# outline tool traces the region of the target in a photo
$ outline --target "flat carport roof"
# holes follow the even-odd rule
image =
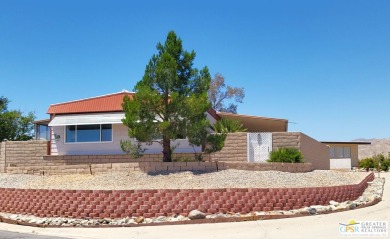
[[[235,114],[223,112],[217,112],[217,115],[222,118],[225,118],[235,120],[239,120],[248,131],[249,132],[287,132],[288,128],[288,120],[284,119],[272,118],[257,116],[243,115],[239,114]]]

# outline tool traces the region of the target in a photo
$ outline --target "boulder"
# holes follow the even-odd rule
[[[206,218],[206,217],[205,213],[202,212],[198,210],[193,210],[188,214],[188,218],[191,220],[202,219]]]
[[[333,200],[331,200],[330,202],[329,200],[329,205],[332,205],[337,207],[340,203],[337,202]]]

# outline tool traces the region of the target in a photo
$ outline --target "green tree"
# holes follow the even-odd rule
[[[34,125],[33,122],[35,118],[33,112],[29,112],[25,117],[22,112],[18,110],[13,110],[9,111],[8,106],[9,100],[5,97],[0,97],[0,141],[8,140],[17,141],[23,141],[28,140],[33,138],[33,129]]]
[[[214,78],[211,82],[208,94],[209,99],[212,105],[212,108],[218,111],[224,112],[237,113],[237,104],[231,103],[225,105],[226,101],[234,99],[234,102],[242,103],[245,96],[244,88],[232,87],[225,84],[225,79],[221,74],[217,73]]]
[[[163,152],[163,161],[168,162],[173,161],[171,157],[172,153],[171,141],[181,137],[187,137],[192,145],[201,145],[206,137],[209,124],[205,113],[211,106],[208,100],[207,94],[211,79],[208,69],[205,67],[200,71],[192,66],[196,55],[194,51],[188,52],[182,49],[182,41],[172,30],[168,35],[164,44],[158,43],[157,46],[158,53],[153,55],[146,67],[144,76],[136,85],[134,89],[136,93],[132,99],[125,97],[122,105],[125,113],[125,118],[123,122],[129,129],[129,136],[133,137],[142,142],[152,143],[157,138],[163,138],[158,141],[162,144]]]

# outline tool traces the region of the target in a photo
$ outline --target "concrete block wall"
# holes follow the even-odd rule
[[[304,158],[304,161],[312,164],[315,169],[324,170],[329,170],[330,168],[330,162],[329,149],[327,146],[320,142],[302,133],[300,133],[300,149]]]
[[[272,132],[273,138],[273,150],[282,147],[290,147],[299,149],[301,151],[304,158],[304,162],[313,164],[313,169],[322,170],[329,170],[330,168],[329,150],[327,146],[320,142],[302,133],[298,132]]]
[[[293,148],[300,149],[300,133],[298,132],[273,132],[272,135],[272,144],[273,150],[275,150],[281,147],[289,147]]]
[[[5,144],[4,142],[0,142],[0,172],[3,173],[4,173],[6,169],[5,160]]]
[[[222,168],[218,168],[217,164],[213,162],[145,162],[147,161],[141,162],[132,161],[134,162],[120,163],[108,163],[76,164],[44,166],[15,167],[8,168],[8,173],[21,174],[50,175],[73,174],[98,174],[114,172],[143,172],[148,173],[167,172],[192,171],[215,171],[224,169]]]
[[[221,151],[211,154],[211,160],[214,161],[235,162],[247,162],[247,133],[245,132],[240,132],[238,133],[229,133],[225,141],[225,145],[223,149]]]
[[[295,164],[287,163],[240,163],[222,162],[218,162],[219,166],[219,169],[235,169],[253,171],[277,171],[295,173],[300,173],[309,172],[313,171],[313,167],[311,163],[293,163]]]
[[[169,189],[147,190],[63,190],[29,189],[0,188],[0,211],[15,214],[25,214],[43,217],[99,218],[122,218],[134,216],[154,217],[158,216],[187,215],[192,210],[197,209],[209,214],[220,212],[247,213],[254,211],[290,210],[312,205],[328,205],[330,200],[340,201],[354,200],[361,196],[368,183],[374,179],[374,175],[371,171],[359,184],[327,187],[295,188],[232,188],[210,189]]]
[[[1,168],[3,168],[3,172],[6,172],[8,167],[21,166],[25,166],[34,164],[41,163],[44,155],[47,155],[48,151],[48,141],[5,141],[7,142],[2,142],[0,147],[1,149],[0,154],[1,154],[0,158]]]

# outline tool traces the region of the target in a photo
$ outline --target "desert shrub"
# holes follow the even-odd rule
[[[390,158],[388,155],[387,159],[383,154],[373,155],[374,166],[376,169],[380,169],[379,168],[383,171],[387,171],[389,170],[390,162]]]
[[[358,164],[359,168],[369,169],[370,168],[374,168],[374,162],[372,158],[366,158],[361,160],[360,160]]]
[[[276,150],[274,150],[270,152],[270,160],[269,158],[268,162],[275,162],[294,163],[303,163],[303,157],[300,150],[295,148],[279,148]]]
[[[388,155],[387,159],[383,154],[377,154],[379,155],[374,155],[374,156],[370,158],[366,158],[359,161],[359,165],[358,163],[359,168],[363,168],[367,170],[371,168],[377,169],[378,170],[379,169],[383,171],[389,171],[390,167],[390,158]]]
[[[381,164],[381,168],[382,170],[387,172],[388,170],[389,172],[390,166],[390,158],[388,158],[384,160]]]
[[[135,144],[134,144],[129,140],[120,140],[120,146],[123,152],[124,152],[130,155],[131,157],[136,159],[142,157],[146,149],[143,149],[140,142],[138,142]]]

